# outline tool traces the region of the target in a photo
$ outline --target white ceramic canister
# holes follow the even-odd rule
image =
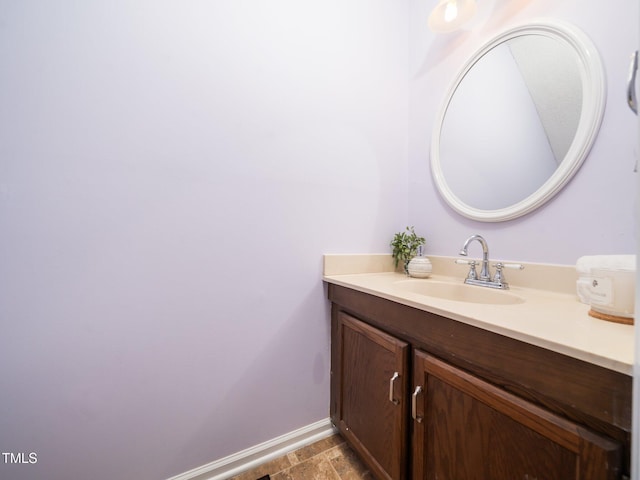
[[[410,261],[407,267],[408,272],[411,277],[418,278],[426,278],[430,276],[432,272],[432,265],[430,261],[427,257],[422,256],[422,247],[418,247],[418,256],[413,257]]]

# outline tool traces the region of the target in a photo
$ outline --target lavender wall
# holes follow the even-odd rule
[[[410,0],[410,106],[409,151],[410,195],[409,220],[419,232],[427,237],[427,254],[455,255],[466,238],[473,233],[480,233],[487,238],[493,259],[502,259],[565,264],[573,264],[579,256],[590,254],[635,253],[636,180],[633,171],[637,156],[637,120],[625,103],[626,81],[631,53],[638,48],[638,2],[631,0],[622,0],[614,3],[591,0],[548,0],[526,1],[489,0],[478,2],[478,18],[464,32],[436,36],[424,28],[423,22],[431,6],[422,0]],[[450,83],[469,57],[486,41],[507,27],[541,17],[549,17],[571,22],[589,35],[601,54],[606,71],[608,87],[607,105],[601,129],[589,156],[577,174],[561,193],[537,211],[514,221],[490,224],[469,220],[452,211],[438,195],[429,173],[429,149],[434,121]],[[487,188],[501,188],[500,184],[489,184]]]
[[[170,477],[328,417],[329,328],[326,298],[320,278],[323,252],[386,252],[391,234],[407,225],[408,3],[383,0],[258,0],[176,1],[162,0],[70,1],[25,0],[0,3],[0,415],[0,452],[36,452],[37,464],[5,465],[0,457],[0,479],[160,479]]]
[[[36,465],[0,465],[0,478],[25,479],[114,478],[163,479],[328,417],[328,310],[320,278],[322,252],[387,252],[390,236],[410,222],[429,238],[429,253],[453,255],[468,233],[484,233],[495,257],[567,263],[584,253],[632,251],[636,121],[623,102],[629,54],[637,47],[637,2],[623,0],[617,10],[597,1],[480,1],[480,19],[469,33],[434,37],[424,28],[430,2],[373,0],[172,1],[162,0],[70,1],[24,0],[0,3],[0,361],[0,451],[38,453]],[[607,70],[610,93],[603,127],[590,157],[571,184],[550,205],[520,220],[494,226],[468,221],[446,209],[429,179],[428,152],[432,123],[449,81],[475,46],[510,23],[542,15],[560,17],[582,26],[601,50]]]

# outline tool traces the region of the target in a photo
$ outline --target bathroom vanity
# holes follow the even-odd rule
[[[469,242],[478,240],[484,249],[480,275],[475,272],[475,260],[468,271],[454,264],[454,258],[430,258],[435,276],[417,281],[393,271],[391,258],[325,256],[324,280],[331,305],[331,420],[379,479],[480,480],[611,480],[629,477],[632,398],[633,327],[594,319],[576,297],[576,273],[573,267],[528,264],[523,272],[508,272],[508,285],[501,268],[519,268],[520,264],[502,264],[492,276],[488,271],[488,246],[477,234],[467,239],[460,254],[466,256]],[[606,77],[596,46],[574,25],[547,19],[509,28],[483,45],[461,69],[446,95],[434,125],[430,153],[431,177],[443,200],[457,213],[478,222],[503,222],[526,215],[552,199],[580,169],[597,135],[606,103]],[[489,188],[477,178],[490,178],[498,188]],[[563,109],[548,108],[562,103]]]
[[[405,275],[375,268],[367,273],[328,268],[325,256],[325,280],[331,305],[331,420],[379,479],[507,479],[584,480],[621,479],[629,475],[632,389],[633,326],[606,323],[587,316],[588,307],[579,303],[571,293],[571,269],[563,270],[546,283],[561,282],[567,290],[559,292],[535,288],[545,283],[536,265],[527,267],[541,279],[521,288],[518,283],[528,284],[512,273],[512,288],[502,297],[490,297],[485,304],[482,297],[449,298],[441,286],[431,292],[431,285],[459,285],[465,272],[450,266],[452,259],[432,259],[435,271],[449,270],[425,280],[409,280]],[[426,290],[415,287],[421,281]],[[448,275],[459,271],[459,278]]]

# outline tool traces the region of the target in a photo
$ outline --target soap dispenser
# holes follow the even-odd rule
[[[416,278],[426,278],[430,276],[432,272],[432,265],[429,259],[423,256],[423,247],[419,245],[418,250],[418,255],[412,258],[409,263],[407,268],[410,276]]]

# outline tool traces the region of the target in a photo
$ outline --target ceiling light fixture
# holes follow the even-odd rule
[[[468,21],[475,15],[477,8],[475,0],[440,0],[438,4],[431,13],[428,20],[428,25],[431,30],[437,33],[445,33],[453,31],[459,28]]]

